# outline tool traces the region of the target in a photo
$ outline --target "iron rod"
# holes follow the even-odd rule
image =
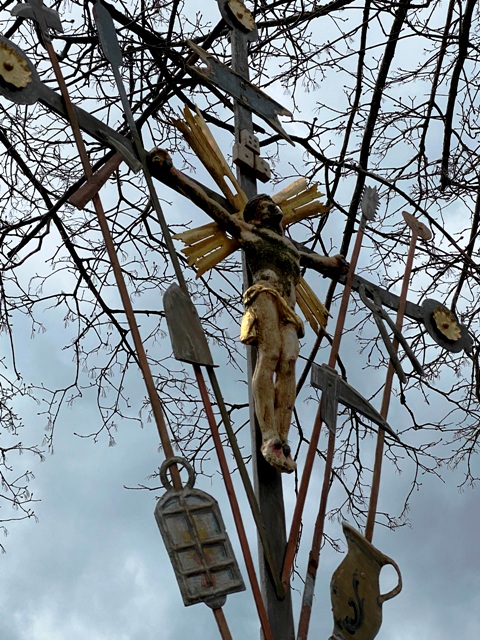
[[[331,474],[335,449],[335,441],[336,437],[334,431],[329,431],[326,460],[319,509],[315,524],[311,550],[310,550],[297,635],[297,640],[306,640],[308,633],[311,614],[316,576],[319,563],[326,511],[331,481]],[[335,368],[338,355],[346,317],[353,279],[364,235],[365,220],[362,216],[352,255],[338,316],[328,364],[331,368]],[[319,404],[313,430],[318,429],[318,434],[312,434],[312,440],[318,442],[321,425],[321,405]],[[298,530],[293,532],[292,540],[297,540],[301,521],[301,511],[296,517],[295,526]],[[304,484],[306,492],[310,478],[312,467],[303,471],[308,475]],[[292,567],[284,567],[284,576],[289,575]],[[312,466],[314,457],[312,456]]]
[[[162,407],[148,362],[126,285],[100,197],[97,192],[93,199],[94,207],[114,274],[119,292],[137,353],[140,367],[143,376],[163,450],[167,458],[173,457],[174,454],[164,418]],[[85,174],[88,180],[92,177],[93,173],[76,115],[54,48],[49,38],[45,38],[45,44],[65,105],[76,144]],[[175,488],[180,489],[182,485],[177,467],[172,467],[171,472]]]
[[[319,402],[314,422],[309,446],[306,457],[300,485],[289,534],[284,560],[281,579],[284,586],[288,584],[293,565],[306,497],[309,485],[322,425],[321,412],[321,406]],[[329,366],[335,368],[346,317],[349,299],[351,292],[353,279],[364,235],[364,226],[362,222],[358,231],[345,284],[328,362]]]
[[[370,542],[372,542],[379,495],[383,458],[385,434],[383,430],[379,430],[377,434],[377,438],[374,467],[368,513],[365,531],[365,538]],[[422,229],[415,224],[409,224],[412,232],[409,248],[409,252],[407,258],[396,320],[396,326],[401,332],[403,325],[408,291],[417,241],[419,237],[428,238],[424,230],[421,236]],[[390,405],[392,387],[395,370],[390,361],[387,371],[380,412],[383,418],[387,419]],[[399,344],[396,338],[393,342],[393,349],[397,354]]]
[[[202,371],[200,365],[193,365],[194,370],[200,392],[207,416],[218,459],[222,473],[228,497],[230,503],[242,550],[253,593],[256,606],[265,640],[273,640],[273,636],[257,578],[238,502],[225,455],[218,428],[209,397]]]

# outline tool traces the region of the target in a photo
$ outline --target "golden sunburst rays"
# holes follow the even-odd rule
[[[204,119],[197,109],[195,114],[186,106],[183,112],[184,120],[174,120],[174,124],[182,133],[189,145],[208,171],[238,217],[242,217],[247,198],[216,142]],[[239,241],[230,237],[214,222],[175,235],[174,238],[180,240],[186,245],[182,252],[187,256],[189,265],[195,267],[197,277],[201,276],[239,248]],[[282,209],[284,216],[283,224],[286,226],[307,218],[326,214],[331,208],[318,200],[324,195],[319,192],[318,184],[308,185],[306,178],[300,178],[272,196],[273,201]],[[297,299],[299,307],[315,333],[326,326],[329,313],[326,308],[302,277],[297,287]]]

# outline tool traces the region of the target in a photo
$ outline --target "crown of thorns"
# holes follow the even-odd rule
[[[270,195],[266,194],[260,194],[249,200],[244,209],[243,214],[243,218],[245,222],[257,219],[257,208],[259,203],[264,200],[268,200],[273,203],[273,201]]]

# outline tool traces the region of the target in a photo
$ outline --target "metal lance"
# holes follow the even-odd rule
[[[144,173],[152,203],[157,215],[181,290],[187,298],[187,303],[191,303],[187,287],[173,243],[169,228],[164,217],[147,163],[147,157],[133,115],[120,72],[122,56],[111,15],[98,0],[94,7],[94,12],[100,40],[105,57],[111,64],[124,111]],[[225,424],[230,423],[213,367],[212,359],[208,354],[205,358],[194,358],[189,360],[193,367],[209,424],[236,526],[262,628],[266,639],[270,640],[272,637],[266,612],[264,607],[244,526],[217,425],[201,368],[200,363],[207,367],[217,401]],[[220,608],[213,609],[222,637],[228,638],[226,622]],[[192,336],[192,345],[198,338],[198,330],[196,336]],[[219,614],[222,620],[221,625],[218,618]]]
[[[310,444],[307,453],[292,521],[287,544],[281,578],[284,585],[288,585],[292,569],[302,520],[302,516],[316,452],[322,425],[321,408],[319,404],[313,427]],[[350,268],[346,278],[341,304],[335,330],[334,338],[330,352],[329,367],[335,368],[349,300],[355,270],[363,239],[366,219],[374,217],[378,203],[374,201],[370,206],[372,212],[367,211],[367,217],[363,212],[350,263]],[[372,189],[376,198],[376,190]]]
[[[329,434],[322,489],[318,514],[316,520],[305,583],[297,635],[297,640],[306,640],[308,632],[313,600],[313,596],[323,534],[327,503],[330,485],[335,447],[335,431],[330,429]],[[363,239],[366,221],[374,218],[378,205],[378,197],[376,188],[366,187],[362,201],[362,216],[351,259],[340,307],[328,364],[330,368],[335,369],[344,327],[354,273],[357,265]],[[322,423],[321,404],[319,404],[312,433],[311,440],[306,459],[285,558],[282,580],[288,581],[293,563],[304,504],[320,434]]]
[[[428,241],[432,236],[431,231],[422,223],[416,219],[413,215],[403,212],[404,219],[412,232],[400,297],[396,321],[397,330],[401,331],[405,312],[408,291],[414,256],[418,238]],[[365,538],[370,542],[372,541],[377,508],[382,467],[385,433],[379,429],[377,436],[375,459],[369,507],[365,532]],[[387,418],[390,404],[392,384],[395,371],[394,364],[390,361],[387,371],[380,413],[383,418]],[[395,339],[392,346],[396,354],[398,350],[399,342]]]
[[[163,414],[162,405],[158,395],[143,345],[126,285],[100,197],[97,193],[93,198],[93,203],[122,302],[134,343],[140,368],[142,372],[163,450],[167,458],[172,458],[174,454]],[[27,3],[18,5],[14,9],[14,14],[33,19],[37,24],[45,47],[49,56],[63,99],[85,175],[89,179],[93,174],[74,107],[71,101],[68,91],[49,33],[48,28],[54,28],[58,30],[58,24],[52,21],[52,10],[44,6],[41,0],[32,0],[31,4]],[[180,477],[176,467],[172,467],[171,472],[174,485],[179,490],[182,486]]]

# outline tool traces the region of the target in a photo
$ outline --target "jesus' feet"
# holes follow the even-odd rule
[[[262,454],[267,462],[281,472],[287,473],[291,473],[296,469],[296,465],[291,456],[291,451],[289,445],[281,442],[280,438],[271,438],[264,441],[261,448]]]

